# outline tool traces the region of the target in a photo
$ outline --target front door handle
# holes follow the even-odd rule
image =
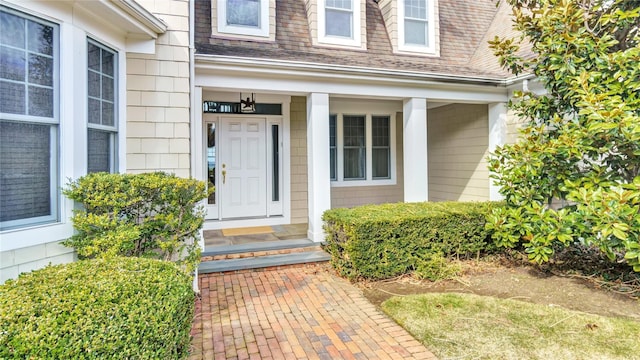
[[[226,182],[226,170],[222,170],[221,175],[222,173],[223,180],[223,184],[227,183]]]

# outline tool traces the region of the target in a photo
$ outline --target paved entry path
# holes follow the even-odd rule
[[[434,355],[392,320],[375,308],[362,294],[360,290],[326,270],[326,265],[300,265],[265,270],[201,275],[199,280],[202,298],[198,301],[192,333],[192,351],[189,360],[203,359],[437,359]]]

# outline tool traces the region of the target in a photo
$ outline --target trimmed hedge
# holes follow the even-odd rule
[[[185,271],[189,273],[194,271],[200,260],[199,231],[204,221],[205,212],[204,207],[198,203],[209,195],[204,182],[193,179],[187,179],[163,172],[136,174],[91,173],[69,183],[64,190],[65,195],[81,204],[82,208],[75,211],[72,219],[76,234],[62,243],[75,249],[80,258],[109,257],[113,255],[155,258],[172,261],[184,266]]]
[[[323,214],[324,228],[327,235],[325,249],[332,257],[331,264],[341,275],[351,279],[363,278],[370,279],[382,279],[416,271],[427,269],[442,256],[471,257],[481,252],[494,250],[495,246],[490,239],[491,233],[485,229],[485,217],[493,207],[501,206],[501,203],[489,202],[425,202],[423,203],[400,203],[363,206],[349,209],[343,208],[328,210]]]
[[[0,359],[183,359],[187,357],[190,344],[190,330],[194,312],[194,295],[191,278],[173,263],[150,259],[116,257],[109,259],[85,260],[63,265],[51,266],[25,274],[0,286]]]

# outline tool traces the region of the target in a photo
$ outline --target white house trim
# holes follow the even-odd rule
[[[507,104],[503,102],[499,103],[492,103],[488,105],[488,115],[489,143],[488,148],[489,152],[495,152],[496,147],[504,145],[507,141]],[[489,200],[495,201],[504,199],[503,197],[499,192],[499,186],[495,186],[493,178],[489,178]]]
[[[329,97],[327,93],[312,93],[307,96],[307,155],[308,177],[308,230],[307,235],[309,239],[318,242],[324,241],[324,232],[322,226],[322,214],[331,208],[330,190],[330,165],[329,150]]]
[[[487,86],[478,85],[456,84],[446,82],[430,82],[390,77],[376,77],[364,75],[351,76],[339,73],[314,72],[306,71],[267,70],[256,73],[254,69],[243,67],[203,67],[196,64],[196,86],[208,87],[215,83],[215,88],[233,91],[239,91],[249,88],[254,92],[279,93],[305,96],[311,92],[328,93],[338,97],[351,97],[374,98],[393,100],[399,100],[416,97],[427,98],[434,101],[472,103],[483,103],[504,102],[508,101],[506,88],[493,85]]]
[[[404,202],[419,202],[428,200],[428,182],[427,129],[427,101],[423,98],[410,98],[403,101],[403,141],[404,171]]]

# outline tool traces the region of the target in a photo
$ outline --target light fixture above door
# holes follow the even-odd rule
[[[242,93],[241,91],[240,96],[240,111],[243,113],[254,113],[256,112],[256,108],[255,93]]]

